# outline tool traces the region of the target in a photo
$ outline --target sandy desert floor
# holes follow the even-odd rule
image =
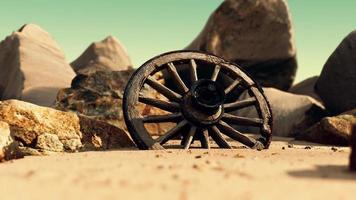
[[[260,199],[356,199],[356,175],[347,172],[348,157],[350,152],[349,148],[340,148],[334,149],[325,146],[297,143],[286,139],[273,142],[269,150],[259,152],[247,149],[225,150],[191,150],[187,152],[181,150],[155,151],[132,151],[89,152],[72,154],[63,154],[44,157],[30,157],[0,164],[0,189],[1,199],[29,199],[34,200],[47,199],[177,199],[181,200],[192,199]]]

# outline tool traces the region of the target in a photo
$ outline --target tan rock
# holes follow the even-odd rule
[[[37,137],[36,146],[35,148],[38,149],[50,151],[59,152],[63,152],[64,150],[64,146],[62,142],[60,141],[58,136],[54,134],[49,134],[45,133],[45,134],[40,135]]]
[[[81,116],[80,119],[81,131],[84,136],[82,140],[84,147],[84,149],[89,150],[101,150],[114,149],[127,148],[131,148],[135,146],[132,141],[128,136],[127,138],[127,133],[122,129],[118,128],[107,123],[95,120],[85,117]]]
[[[130,59],[126,50],[120,42],[113,36],[110,36],[101,41],[93,43],[87,48],[83,54],[70,64],[77,74],[88,74],[93,73],[97,71],[116,71],[127,70],[132,68],[132,64]]]
[[[191,50],[199,50],[215,54],[235,63],[239,64],[263,86],[268,87],[273,87],[284,90],[288,90],[294,81],[297,67],[296,56],[296,46],[294,42],[294,34],[287,2],[283,0],[225,0],[210,17],[204,28],[200,34],[186,49]]]
[[[19,30],[13,33],[0,43],[0,100],[13,99],[19,99],[40,105],[47,106],[52,105],[59,89],[69,86],[71,81],[75,74],[65,59],[63,51],[49,34],[38,26],[33,24],[29,24],[24,26]]]
[[[323,119],[318,123],[304,132],[300,132],[302,133],[297,136],[297,139],[313,142],[324,144],[335,145],[345,146],[349,145],[351,135],[352,131],[352,126],[356,125],[356,111],[351,111],[334,117],[327,117]]]
[[[11,127],[11,135],[16,141],[21,143],[26,148],[22,148],[28,152],[60,152],[65,151],[69,152],[76,151],[81,151],[90,150],[85,148],[91,142],[85,139],[96,134],[101,140],[105,141],[100,145],[96,146],[97,150],[112,148],[126,147],[132,147],[134,146],[130,138],[126,135],[124,131],[108,124],[84,117],[79,117],[74,113],[64,112],[49,108],[43,107],[28,103],[16,100],[9,100],[7,101],[0,102],[0,121],[6,122]],[[108,145],[108,142],[116,140],[116,144]],[[98,129],[103,132],[98,133]]]
[[[26,145],[30,145],[35,143],[38,136],[45,134],[54,134],[58,136],[59,140],[64,141],[64,140],[75,139],[79,140],[82,136],[80,131],[79,118],[75,114],[71,113],[67,113],[48,108],[42,107],[16,100],[10,100],[6,101],[0,102],[0,120],[5,122],[9,124],[13,132],[13,136],[17,138]]]
[[[10,135],[10,129],[7,123],[0,121],[0,161],[6,158],[6,152],[7,148],[13,141]]]

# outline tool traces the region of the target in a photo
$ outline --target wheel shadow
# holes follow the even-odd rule
[[[317,165],[314,169],[308,170],[300,170],[290,171],[287,173],[291,176],[298,178],[305,178],[326,179],[347,180],[355,180],[356,182],[356,173],[350,172],[348,166],[342,165],[327,165],[323,166],[321,165]]]

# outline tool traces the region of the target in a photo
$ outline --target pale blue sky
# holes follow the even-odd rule
[[[183,48],[191,42],[201,30],[210,14],[218,7],[222,0],[105,0],[98,1],[82,0],[64,0],[60,1],[52,0],[1,0],[0,7],[0,38],[3,38],[26,23],[36,23],[51,33],[66,53],[67,60],[71,61],[81,54],[91,42],[101,40],[108,35],[113,35],[119,39],[127,49],[136,67],[151,57],[164,52]],[[293,22],[295,26],[299,67],[297,81],[308,77],[319,74],[325,61],[346,34],[356,28],[356,0],[325,0],[321,1],[305,0],[288,0],[293,18]]]

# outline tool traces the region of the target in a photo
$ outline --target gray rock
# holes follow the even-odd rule
[[[120,42],[113,36],[110,36],[101,41],[93,43],[87,48],[83,54],[70,64],[77,74],[88,74],[93,73],[97,71],[115,71],[128,70],[132,68],[132,64],[130,59],[126,50]]]
[[[337,114],[356,108],[356,30],[347,36],[336,49],[327,61],[318,80],[316,84],[316,92],[321,98],[325,104],[326,108],[331,111],[335,114]]]
[[[58,45],[48,33],[36,25],[29,24],[24,26],[19,30],[13,33],[0,43],[0,100],[13,99],[19,99],[39,105],[46,106],[51,106],[54,102],[57,93],[59,89],[69,86],[71,81],[75,74],[65,59],[64,54]]]
[[[290,93],[302,95],[309,96],[322,103],[322,101],[315,91],[315,84],[317,81],[319,77],[320,76],[315,76],[310,78],[309,78],[297,84],[292,86],[289,91]]]
[[[296,47],[294,41],[294,36],[289,9],[285,0],[225,0],[215,12],[210,17],[205,27],[200,34],[186,49],[191,50],[199,50],[212,53],[239,64],[263,86],[268,87],[273,87],[284,90],[288,90],[294,81],[297,67],[296,54]]]
[[[264,88],[265,95],[269,101],[272,110],[273,120],[273,136],[293,137],[302,130],[305,130],[321,120],[326,114],[324,107],[318,102],[314,99],[310,97],[302,95],[297,95],[281,91],[277,89],[271,88]],[[245,108],[237,113],[238,115],[246,117],[258,117],[256,110],[251,108]],[[239,127],[242,131],[255,133],[259,131],[254,128]],[[246,96],[241,97],[246,99]]]

